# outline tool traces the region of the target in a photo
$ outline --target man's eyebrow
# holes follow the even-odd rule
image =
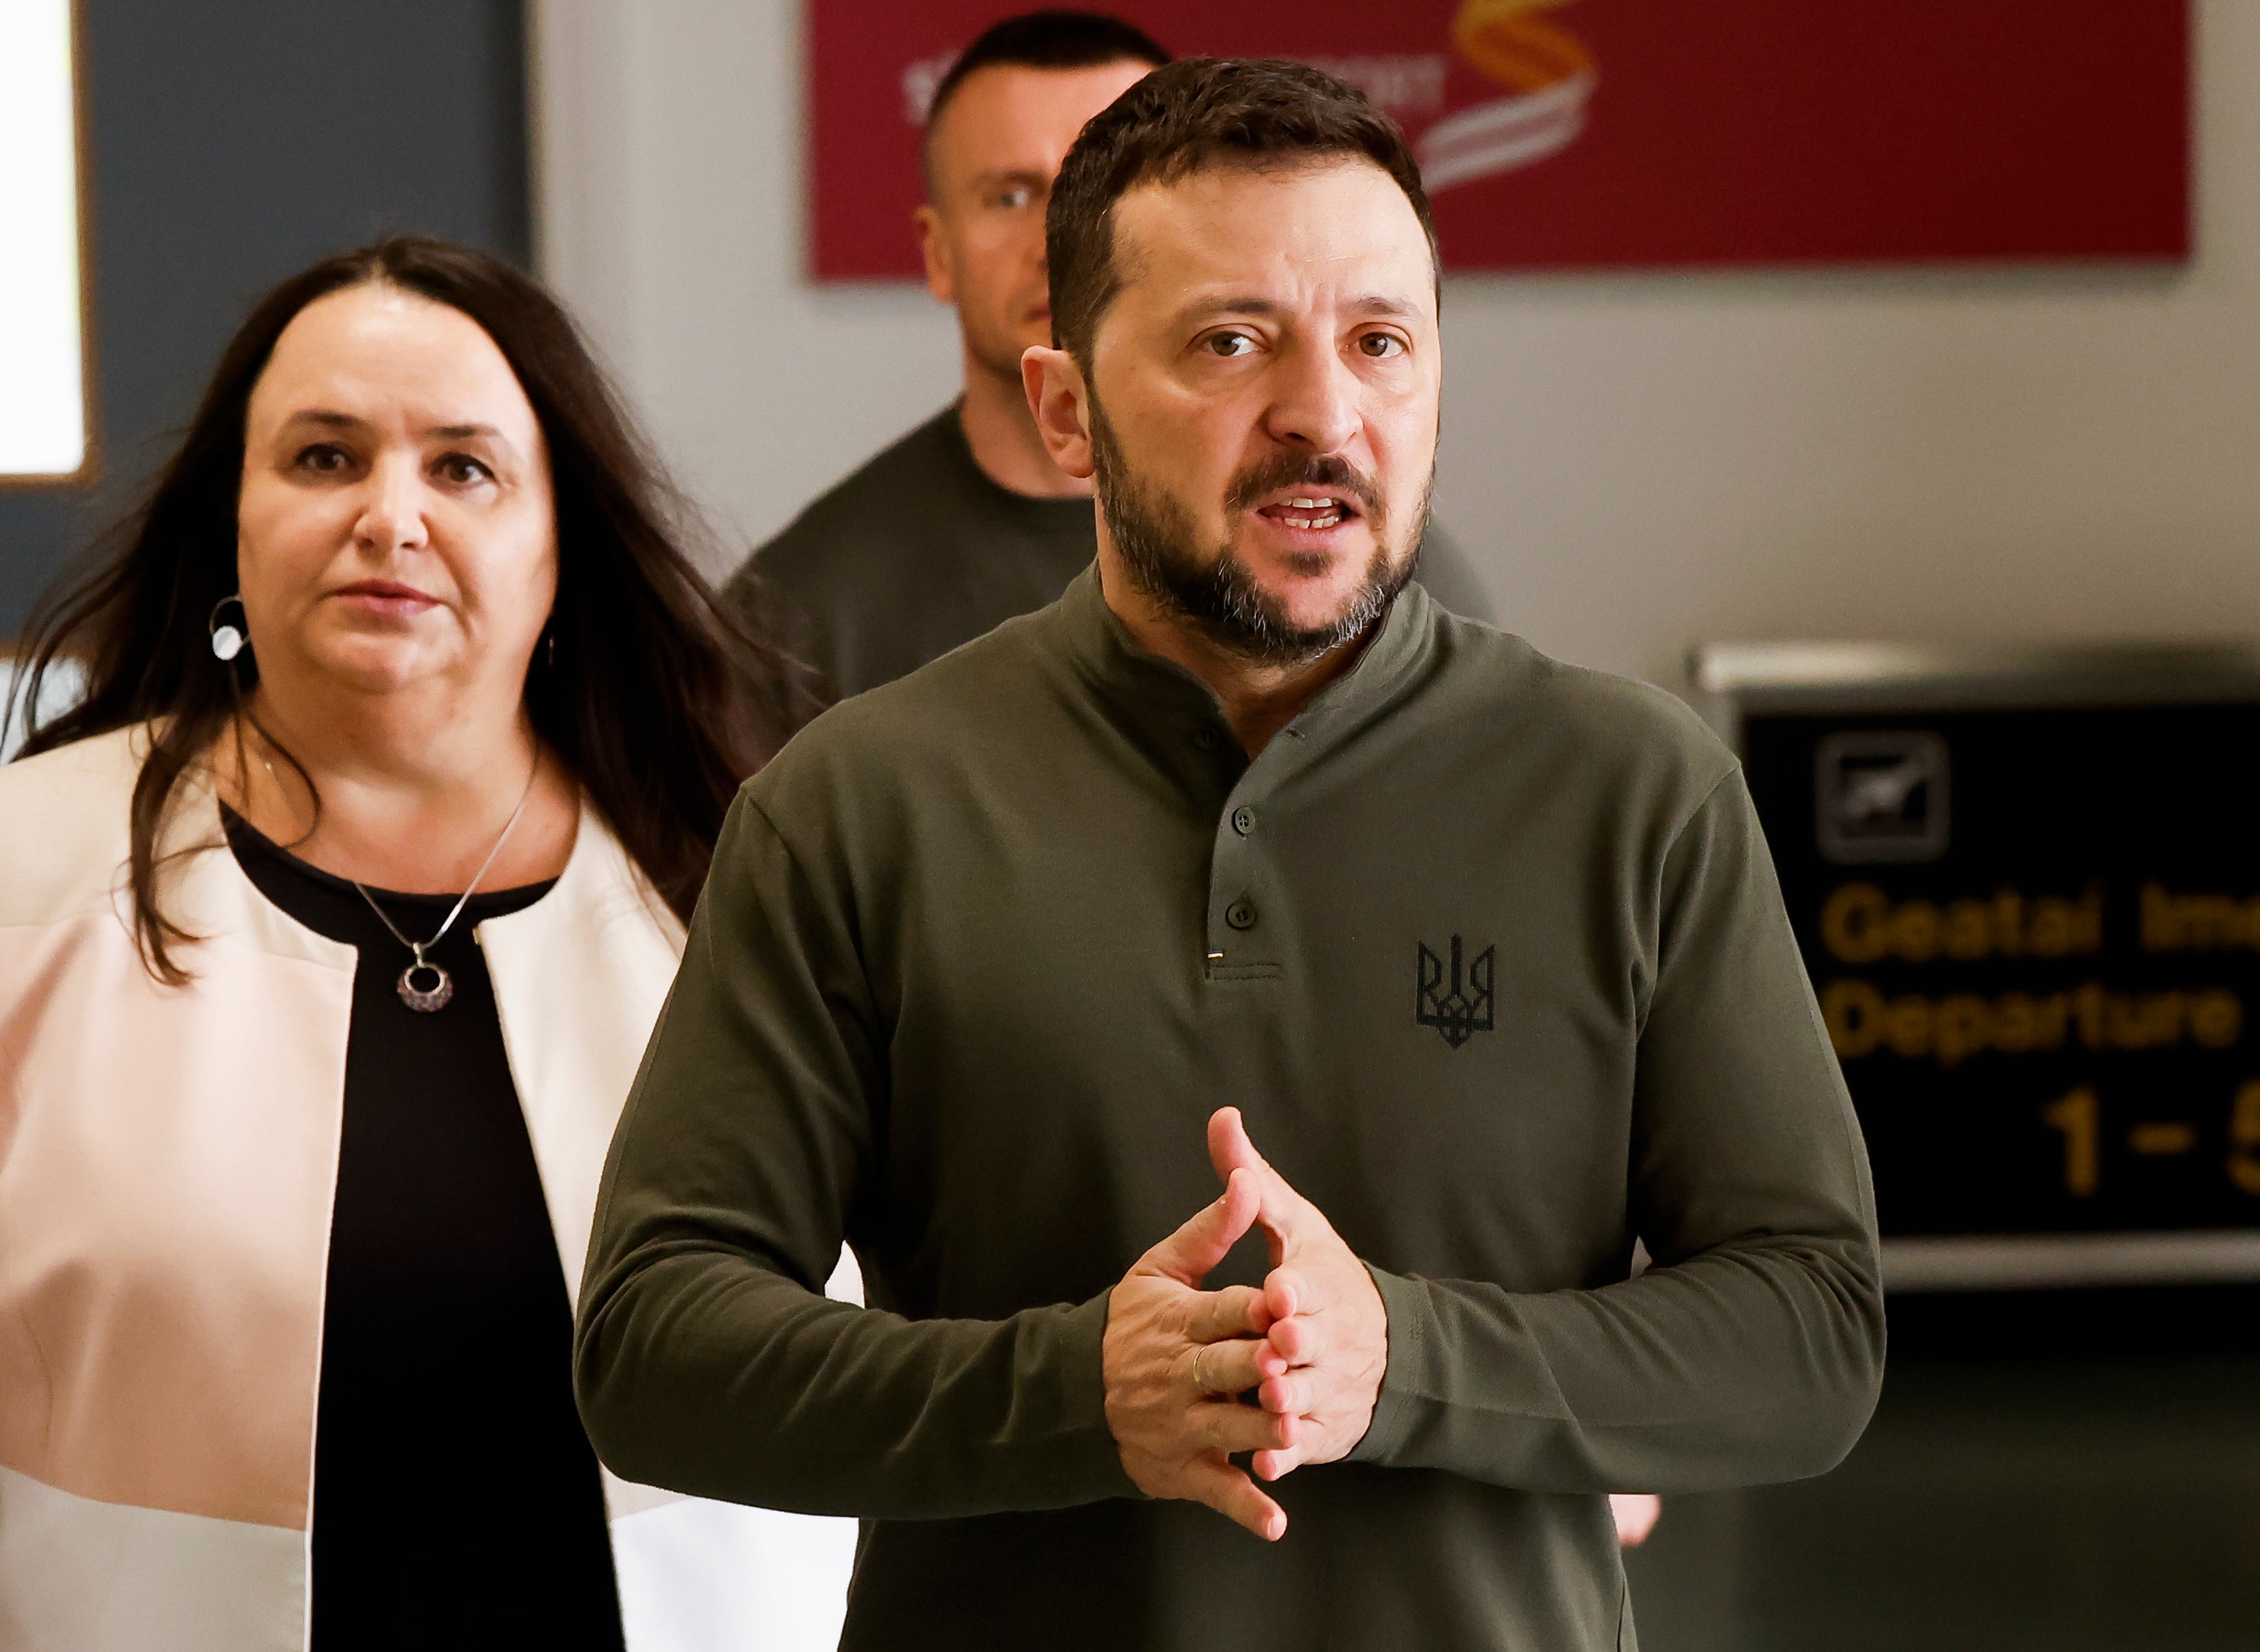
[[[1277,301],[1255,295],[1224,295],[1195,298],[1178,311],[1177,320],[1183,324],[1208,317],[1232,315],[1267,318],[1280,314],[1284,308]]]
[[[1034,168],[1018,167],[992,168],[976,173],[969,182],[975,188],[988,188],[1008,183],[1023,183],[1040,190],[1048,189],[1053,181],[1051,175]]]
[[[1244,316],[1267,318],[1284,314],[1284,307],[1278,301],[1255,295],[1227,295],[1194,299],[1179,311],[1178,320],[1182,324],[1215,316]],[[1345,302],[1342,309],[1355,314],[1397,318],[1413,318],[1421,313],[1421,307],[1413,301],[1387,293],[1362,294]]]
[[[1398,318],[1413,318],[1421,313],[1421,306],[1413,301],[1389,294],[1376,293],[1358,296],[1343,307],[1355,312]]]

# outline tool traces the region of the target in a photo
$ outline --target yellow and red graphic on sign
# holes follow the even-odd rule
[[[1451,44],[1463,61],[1511,95],[1465,107],[1434,122],[1420,139],[1419,154],[1425,184],[1432,193],[1538,161],[1570,146],[1584,129],[1586,110],[1598,80],[1593,55],[1573,33],[1540,15],[1572,0],[1464,0],[1451,25]]]

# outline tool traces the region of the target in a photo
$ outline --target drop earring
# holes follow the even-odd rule
[[[243,604],[239,592],[222,598],[212,609],[208,624],[211,650],[216,658],[224,662],[231,662],[247,647],[247,615],[243,615]],[[223,623],[222,615],[232,604],[242,618],[242,624]]]

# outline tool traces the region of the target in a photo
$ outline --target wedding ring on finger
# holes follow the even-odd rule
[[[1197,1352],[1192,1364],[1191,1372],[1197,1387],[1205,1397],[1217,1398],[1227,1391],[1212,1386],[1205,1378],[1203,1370],[1203,1362],[1208,1354],[1219,1345],[1213,1343],[1203,1345]]]

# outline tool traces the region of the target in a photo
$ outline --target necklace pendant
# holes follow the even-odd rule
[[[420,1012],[434,1012],[444,1007],[453,998],[454,985],[450,973],[444,969],[420,957],[403,970],[396,984],[398,996],[410,1010]],[[429,977],[429,985],[419,987],[416,980],[419,976]]]

